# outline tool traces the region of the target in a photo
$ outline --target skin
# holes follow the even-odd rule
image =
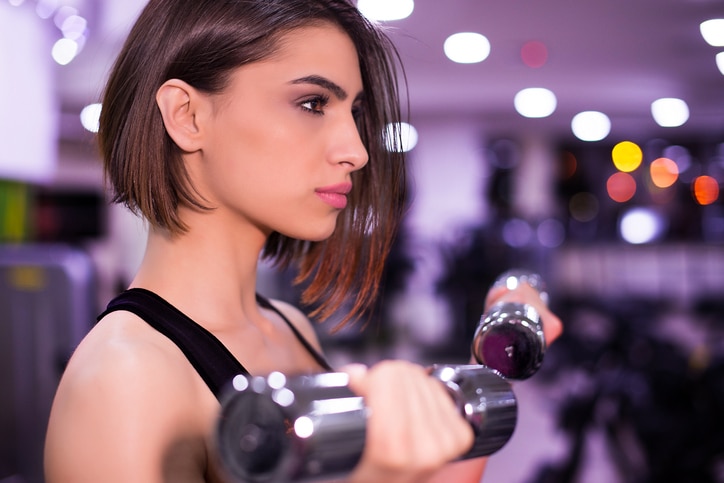
[[[144,260],[131,286],[152,289],[220,339],[252,374],[316,372],[321,370],[278,315],[255,304],[256,262],[268,236],[275,231],[300,239],[321,240],[331,235],[339,212],[315,192],[320,188],[350,181],[350,173],[365,166],[368,156],[355,127],[354,117],[362,87],[356,51],[349,37],[333,25],[300,28],[285,35],[282,49],[270,59],[238,68],[222,95],[209,96],[176,79],[168,80],[157,92],[157,102],[170,136],[183,151],[183,159],[196,190],[214,210],[203,213],[182,207],[179,213],[190,230],[179,237],[151,228]],[[223,481],[211,438],[220,405],[178,347],[130,312],[113,312],[97,324],[77,348],[59,386],[50,419],[46,444],[46,474],[48,482],[180,482]],[[383,361],[370,368],[356,365],[344,368],[350,375],[352,389],[363,396],[371,410],[366,447],[362,460],[348,480],[365,482],[479,481],[485,460],[445,464],[470,448],[473,435],[440,383],[430,378],[422,367],[403,361]],[[280,301],[273,302],[314,345],[319,347],[311,322],[297,309]],[[520,291],[519,297],[540,307],[552,340],[560,330],[560,323],[537,299],[537,294]],[[320,83],[322,77],[337,87]]]

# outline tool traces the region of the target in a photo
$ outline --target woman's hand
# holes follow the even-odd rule
[[[562,334],[563,326],[561,320],[554,314],[550,310],[542,298],[537,290],[526,283],[520,283],[516,288],[511,290],[503,286],[493,286],[489,291],[486,297],[485,306],[486,313],[493,304],[500,302],[513,302],[531,305],[537,311],[541,318],[546,344],[549,345]]]
[[[461,415],[443,384],[431,377],[426,369],[418,365],[402,361],[384,361],[369,368],[359,365],[352,365],[342,369],[350,375],[350,388],[356,393],[364,397],[370,413],[368,417],[365,448],[360,462],[349,480],[355,482],[423,482],[444,465],[462,455],[471,448],[474,438],[472,427]]]

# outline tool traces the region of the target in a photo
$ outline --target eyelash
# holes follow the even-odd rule
[[[324,115],[324,109],[328,104],[330,99],[329,96],[323,95],[320,95],[307,99],[300,103],[300,108],[304,111],[316,115]],[[358,123],[362,116],[363,110],[362,106],[358,105],[354,105],[352,112],[353,117]],[[319,110],[307,106],[308,104],[318,104]]]
[[[316,115],[324,115],[324,109],[328,104],[329,100],[329,96],[319,95],[305,100],[299,105],[304,111],[309,112]],[[317,104],[319,109],[315,109],[311,107],[306,106],[312,104]]]

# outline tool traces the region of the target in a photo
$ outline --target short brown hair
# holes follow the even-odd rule
[[[369,23],[348,0],[150,0],[134,26],[111,72],[103,99],[99,138],[106,176],[114,191],[113,201],[124,204],[134,213],[142,215],[154,227],[178,234],[187,230],[176,211],[182,205],[202,210],[207,209],[194,191],[182,162],[180,150],[166,133],[155,99],[156,92],[166,80],[177,78],[208,94],[222,92],[233,69],[269,57],[277,46],[280,35],[293,29],[322,22],[330,22],[340,27],[349,35],[357,49],[364,91],[363,108],[358,123],[361,138],[369,154],[369,161],[365,168],[352,174],[354,187],[348,207],[339,215],[336,230],[328,240],[316,242],[292,239],[276,232],[267,240],[263,255],[283,267],[296,263],[300,270],[295,282],[308,282],[302,295],[302,303],[316,306],[312,314],[324,320],[337,310],[352,296],[351,310],[342,320],[342,324],[352,320],[370,306],[376,296],[384,264],[401,217],[405,194],[404,156],[399,149],[387,149],[390,144],[399,146],[399,132],[388,133],[387,126],[396,126],[400,119],[397,79],[398,57],[392,44],[376,25]]]

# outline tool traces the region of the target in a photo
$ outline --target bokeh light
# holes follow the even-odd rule
[[[573,153],[569,151],[564,151],[563,156],[561,170],[561,178],[565,180],[569,179],[574,176],[578,169],[578,161],[576,157]]]
[[[483,62],[489,56],[491,48],[489,40],[483,34],[472,32],[460,32],[449,36],[445,41],[443,47],[445,55],[453,62],[466,64]]]
[[[403,19],[409,17],[412,13],[414,9],[414,0],[358,0],[357,5],[358,10],[367,18],[374,21],[390,21]]]
[[[689,118],[689,108],[685,101],[675,98],[660,98],[651,103],[651,112],[654,119],[657,124],[662,127],[677,127],[683,125]]]
[[[542,118],[550,116],[555,110],[557,106],[557,99],[554,93],[548,89],[544,88],[533,87],[524,89],[520,91],[515,95],[514,104],[516,111],[521,115],[528,118]]]
[[[539,41],[534,40],[524,43],[521,49],[521,59],[525,65],[531,68],[540,68],[547,62],[548,56],[548,50],[545,44]]]
[[[539,224],[536,232],[539,242],[543,247],[550,248],[555,248],[560,246],[565,240],[565,229],[562,223],[555,219],[551,218],[543,221]]]
[[[51,52],[53,59],[60,65],[66,65],[73,60],[79,51],[79,44],[74,40],[66,38],[62,38],[55,42]]]
[[[610,198],[614,201],[620,203],[628,202],[636,194],[637,184],[634,178],[629,173],[623,172],[617,172],[609,177],[606,184],[607,192]]]
[[[719,194],[719,186],[717,181],[712,176],[702,175],[695,179],[692,185],[692,193],[696,202],[702,205],[709,205],[717,201]]]
[[[571,124],[571,128],[574,135],[579,139],[583,141],[592,142],[599,141],[605,138],[610,133],[611,127],[611,122],[608,116],[601,112],[595,111],[585,111],[579,113],[573,117]]]
[[[572,218],[580,222],[589,222],[593,220],[598,216],[599,210],[599,203],[597,198],[593,194],[586,192],[579,192],[571,197],[569,204],[569,211]]]
[[[46,19],[50,18],[59,6],[58,4],[58,0],[38,0],[36,4],[36,13],[41,19]]]
[[[672,186],[677,181],[679,174],[678,166],[674,161],[668,158],[662,157],[652,161],[649,169],[652,182],[656,187],[665,188]]]
[[[700,32],[705,41],[710,45],[716,47],[724,47],[724,18],[716,18],[703,21],[700,25]]]
[[[516,248],[523,247],[529,244],[533,235],[533,230],[529,223],[524,220],[516,218],[514,218],[505,222],[502,229],[502,235],[504,240],[507,245]]]
[[[665,231],[666,223],[659,213],[647,208],[634,208],[624,213],[620,220],[619,229],[620,236],[627,242],[633,244],[640,244],[649,243],[657,240]]]
[[[410,124],[403,122],[401,122],[396,125],[389,124],[386,130],[387,150],[393,152],[409,152],[417,145],[418,139],[418,133],[415,127]]]
[[[637,169],[640,165],[643,159],[643,153],[640,147],[636,143],[629,141],[623,141],[615,145],[612,151],[612,159],[615,166],[619,171],[626,172],[631,172]]]
[[[93,133],[97,133],[99,129],[99,120],[102,106],[99,102],[85,106],[81,111],[80,116],[81,123],[85,129]]]

